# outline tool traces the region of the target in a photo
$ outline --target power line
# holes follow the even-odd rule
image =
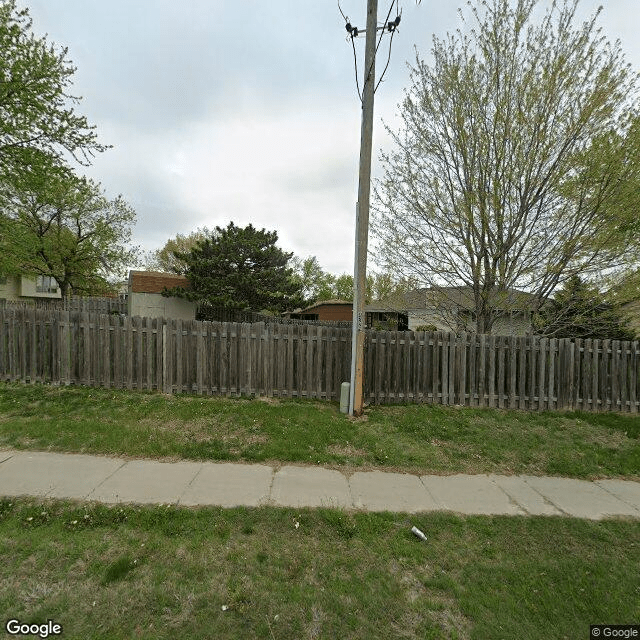
[[[373,91],[376,92],[388,68],[390,61],[393,38],[400,24],[402,11],[399,9],[398,0],[392,0],[386,18],[381,26],[376,26],[376,31],[380,31],[380,33],[375,50],[376,57],[385,32],[391,34],[387,61],[384,69]],[[347,39],[351,41],[354,60],[355,77],[358,96],[362,103],[362,94],[359,81],[357,57],[354,40],[361,35],[366,33],[366,29],[360,29],[356,26],[352,25],[349,19],[342,10],[338,1],[338,8],[345,22],[345,28],[348,33]],[[364,77],[366,81],[372,71],[372,67],[370,64]],[[396,18],[393,20],[389,20],[394,6],[396,7]]]

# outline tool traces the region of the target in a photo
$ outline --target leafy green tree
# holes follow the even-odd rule
[[[293,279],[299,286],[304,300],[302,305],[307,306],[319,301],[332,299],[334,296],[333,286],[334,288],[335,277],[331,274],[323,270],[315,256],[309,256],[303,260],[296,257],[292,258],[292,267],[294,271]]]
[[[610,45],[596,27],[598,13],[582,24],[576,24],[577,0],[559,0],[539,8],[538,0],[484,0],[471,9],[474,25],[442,40],[434,39],[432,67],[417,56],[411,85],[401,106],[402,127],[393,136],[396,148],[383,156],[384,176],[376,185],[372,221],[379,260],[388,272],[411,278],[446,295],[456,287],[469,287],[469,308],[460,309],[476,319],[476,331],[487,334],[497,319],[513,310],[502,303],[514,289],[531,292],[535,311],[565,281],[575,274],[590,279],[634,263],[640,256],[640,125],[636,77],[625,63],[619,44]]]
[[[116,275],[122,276],[128,267],[137,263],[137,250],[130,246],[132,227],[135,221],[135,211],[120,197],[110,200],[104,195],[99,184],[76,176],[46,154],[33,151],[30,165],[13,184],[13,190],[5,193],[4,226],[11,231],[4,238],[7,260],[21,273],[55,277],[63,294],[100,294],[110,289],[108,279]]]
[[[293,257],[294,281],[300,283],[305,305],[332,299],[337,299],[349,301],[353,301],[353,275],[345,273],[337,276],[323,270],[315,256],[311,256],[303,260]],[[366,283],[365,296],[366,302],[392,299],[417,287],[416,283],[407,279],[397,280],[389,273],[382,272],[368,274]]]
[[[577,276],[572,276],[565,285],[540,311],[536,318],[536,329],[538,334],[559,338],[588,338],[632,340],[636,337],[616,305],[607,302],[595,287],[590,286]]]
[[[67,49],[58,49],[43,38],[37,38],[31,31],[32,23],[27,10],[17,8],[15,0],[0,0],[0,180],[4,180],[20,171],[27,161],[24,150],[35,149],[45,152],[61,161],[66,153],[86,164],[94,153],[103,151],[107,147],[98,143],[94,127],[89,125],[85,117],[77,114],[72,106],[80,101],[69,92],[72,77],[76,69],[67,58]]]
[[[294,309],[302,304],[301,286],[293,279],[293,271],[288,264],[294,254],[285,252],[276,245],[278,238],[277,231],[256,230],[251,224],[244,228],[238,227],[232,222],[225,228],[218,227],[187,253],[177,253],[176,257],[187,264],[184,274],[190,282],[190,289],[174,288],[166,294],[181,296],[201,304],[235,310],[276,312]]]
[[[204,240],[212,234],[207,227],[199,228],[187,235],[177,233],[176,237],[168,240],[163,247],[150,253],[147,258],[145,267],[149,270],[153,270],[183,275],[187,269],[187,265],[185,261],[177,257],[178,255],[185,254],[192,250],[198,243]]]
[[[340,300],[353,300],[354,292],[354,280],[353,275],[344,273],[335,278],[333,289],[333,298]]]
[[[106,269],[119,265],[122,244],[127,238],[125,227],[133,221],[133,214],[120,199],[109,203],[98,193],[99,187],[73,175],[67,163],[72,158],[85,166],[95,154],[109,148],[97,142],[96,128],[74,110],[80,99],[70,93],[72,77],[76,69],[67,58],[67,49],[58,47],[32,34],[32,23],[27,9],[18,8],[15,0],[0,0],[0,253],[0,271],[7,273],[29,272],[33,275],[54,275],[65,292],[71,289],[78,291],[101,289]],[[79,214],[89,209],[88,220],[80,220]],[[105,221],[110,221],[112,230],[104,230]]]
[[[419,285],[415,280],[408,278],[397,279],[387,272],[376,272],[367,276],[366,298],[368,303],[372,301],[382,301],[391,302],[395,300],[402,301],[406,300],[404,294],[416,289]]]
[[[415,283],[411,280],[407,279],[396,280],[391,274],[384,272],[368,274],[365,285],[365,300],[367,304],[375,301],[399,299],[404,299],[401,295],[416,287]],[[354,286],[353,275],[344,273],[339,276],[335,277],[333,287],[333,297],[337,299],[346,300],[353,300],[354,290]]]

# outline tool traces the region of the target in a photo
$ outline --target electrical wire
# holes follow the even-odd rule
[[[372,70],[378,51],[380,45],[384,34],[388,24],[390,15],[395,3],[397,5],[398,0],[392,0],[390,7],[385,20],[384,25],[380,33],[376,47],[375,52],[374,59],[373,59],[365,77],[364,82],[366,83]],[[375,87],[374,92],[375,94]]]
[[[359,87],[358,75],[357,60],[357,56],[355,48],[354,40],[354,36],[352,34],[351,38],[351,42],[353,50],[355,71],[356,85],[359,98],[361,103],[363,99],[361,91]]]
[[[384,35],[387,30],[391,33],[388,56],[385,67],[379,79],[374,88],[374,93],[376,92],[385,75],[390,63],[392,43],[399,21],[401,14],[398,5],[398,0],[392,0],[391,4],[381,30],[376,47],[374,57],[364,78],[365,85],[373,67],[380,46]],[[354,58],[354,63],[357,93],[362,104],[363,99],[359,84],[357,57],[354,40],[358,33],[358,29],[352,27],[348,19],[342,10],[338,0],[338,7],[342,16],[345,21],[347,30],[351,41]],[[395,3],[397,17],[394,23],[389,22],[389,18],[393,9]]]
[[[393,38],[396,32],[397,28],[397,24],[390,30],[391,34],[389,46],[388,58],[385,67],[376,84],[374,91],[374,93],[376,92],[385,75],[390,63],[391,54]],[[401,16],[401,11],[396,15]],[[397,8],[397,0],[396,1],[396,10]]]
[[[348,38],[350,38],[352,46],[354,59],[354,63],[356,84],[358,96],[362,104],[362,94],[360,90],[358,77],[357,56],[355,48],[353,31],[348,29],[350,23],[348,19],[345,15],[340,6],[339,0],[338,1],[338,7],[341,14],[346,23],[349,34]]]

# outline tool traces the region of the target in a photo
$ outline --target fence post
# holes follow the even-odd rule
[[[489,346],[488,353],[489,357],[488,378],[488,406],[492,408],[496,406],[496,394],[495,390],[496,374],[495,363],[496,365],[496,335],[490,334],[488,338]]]
[[[509,369],[510,373],[509,380],[509,409],[516,409],[516,397],[517,393],[516,388],[516,374],[517,360],[516,356],[517,352],[518,338],[514,335],[509,336],[509,359],[510,365]]]
[[[497,364],[497,383],[496,387],[497,405],[500,408],[504,408],[505,402],[505,368],[505,360],[506,356],[505,345],[506,337],[502,336],[497,336],[497,349],[496,353],[498,361]]]
[[[71,365],[70,358],[70,340],[71,334],[70,315],[70,311],[60,311],[59,338],[58,342],[59,348],[59,362],[60,382],[67,387],[71,382],[70,378],[71,374],[70,369]]]
[[[162,329],[161,334],[158,331],[158,338],[161,335],[162,345],[162,389],[165,394],[169,394],[170,392],[168,374],[167,351],[167,323],[165,319],[162,319]]]
[[[630,379],[629,383],[630,387],[630,410],[633,414],[638,412],[637,399],[638,362],[638,344],[637,340],[630,343]]]
[[[569,350],[569,389],[568,391],[569,407],[572,411],[576,408],[575,405],[575,344],[576,343],[572,342],[568,344]]]
[[[546,388],[545,379],[545,374],[547,367],[548,339],[544,337],[540,339],[539,346],[540,344],[539,353],[539,368],[538,385],[539,391],[538,410],[541,411],[545,409],[545,392]]]
[[[614,411],[618,411],[621,398],[619,380],[620,359],[619,357],[620,341],[616,340],[612,340],[611,345],[611,409]]]
[[[456,365],[458,368],[456,379],[457,377],[458,394],[459,392],[458,403],[462,406],[467,405],[466,397],[467,398],[466,390],[467,384],[467,378],[466,374],[467,370],[467,333],[463,331],[457,339],[458,345],[458,355],[456,359]],[[471,404],[471,393],[468,405],[470,406]]]
[[[549,340],[549,364],[548,387],[548,406],[549,410],[557,409],[557,404],[555,400],[556,395],[555,390],[556,381],[555,374],[556,352],[557,348],[557,339],[553,338]]]

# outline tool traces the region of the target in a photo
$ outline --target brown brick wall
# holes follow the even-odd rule
[[[300,313],[303,318],[306,314],[313,315],[317,314],[319,320],[336,321],[352,321],[352,304],[341,304],[321,305],[321,304]]]
[[[136,293],[161,293],[164,288],[170,288],[178,286],[184,287],[185,289],[189,289],[189,281],[183,276],[159,272],[130,271],[130,278],[131,292]]]

